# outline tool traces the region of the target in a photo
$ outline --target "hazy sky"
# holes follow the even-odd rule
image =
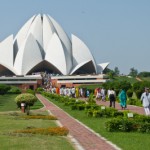
[[[89,48],[95,59],[97,63],[110,62],[109,68],[113,69],[118,66],[120,73],[128,74],[133,66],[138,72],[145,71],[150,71],[150,0],[0,0],[0,41],[4,40],[8,36],[13,33],[14,37],[20,29],[29,18],[36,14],[43,13],[48,14],[54,18],[62,27],[69,37],[73,34],[79,37]]]

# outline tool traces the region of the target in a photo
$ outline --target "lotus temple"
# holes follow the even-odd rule
[[[103,70],[110,64],[106,63],[97,64],[91,52],[85,43],[80,39],[76,36],[72,34],[70,39],[63,29],[51,16],[44,14],[39,14],[35,15],[28,20],[19,31],[15,37],[12,35],[8,36],[7,38],[0,42],[0,76],[24,76],[31,75],[36,72],[47,72],[64,76],[95,74],[95,75],[102,74]]]

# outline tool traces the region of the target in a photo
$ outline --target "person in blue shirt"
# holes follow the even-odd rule
[[[124,89],[122,89],[119,95],[120,103],[120,107],[121,105],[122,109],[125,109],[127,106],[126,101],[127,103],[127,98],[126,93]]]

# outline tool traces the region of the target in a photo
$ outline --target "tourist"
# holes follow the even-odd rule
[[[121,105],[122,109],[125,109],[127,107],[126,104],[127,98],[126,93],[124,89],[122,89],[119,95],[120,103],[120,107]]]
[[[101,89],[99,88],[97,88],[96,99],[100,99],[101,97]]]
[[[115,108],[116,94],[114,90],[114,88],[111,89],[111,91],[110,89],[108,94],[110,95],[108,95],[110,102],[110,107],[114,106],[113,107]]]
[[[102,101],[105,101],[105,96],[106,98],[105,93],[105,89],[103,88],[102,87],[101,92]]]
[[[146,115],[150,115],[150,99],[149,88],[145,88],[145,92],[141,95],[141,99],[145,112]]]

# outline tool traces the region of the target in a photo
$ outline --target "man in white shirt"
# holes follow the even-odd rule
[[[145,88],[145,92],[141,95],[141,99],[145,112],[146,115],[150,115],[150,99],[149,88]]]

